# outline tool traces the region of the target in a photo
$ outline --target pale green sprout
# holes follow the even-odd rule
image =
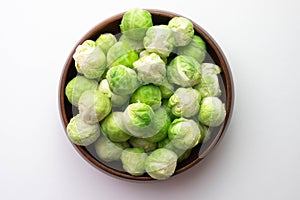
[[[167,137],[168,128],[171,122],[171,120],[165,108],[164,107],[160,107],[160,108],[156,110],[154,114],[155,114],[154,121],[154,125],[153,125],[158,132],[154,135],[150,137],[146,138],[144,138],[148,141],[153,142],[153,143],[158,142],[162,140]]]
[[[97,90],[89,90],[85,92],[81,95],[81,96],[78,103],[78,107],[79,113],[81,117],[86,123],[93,124],[97,123],[102,120],[111,112],[111,107],[112,109],[111,103],[108,97],[101,93]]]
[[[168,105],[170,107],[173,114],[178,117],[182,117],[189,118],[195,115],[199,112],[201,98],[200,91],[199,93],[196,89],[190,88],[178,88],[173,95],[169,98]]]
[[[146,10],[141,9],[137,8],[132,8],[134,9],[129,10],[123,15],[122,20],[120,26],[121,32],[129,38],[135,40],[143,40],[143,39],[148,28],[152,26],[153,25],[151,13]]]
[[[140,58],[144,56],[148,56],[153,52],[149,52],[148,50],[144,50],[140,52],[139,55]],[[167,63],[167,57],[161,57],[160,55],[160,58],[165,62],[163,63]]]
[[[119,41],[125,42],[126,43],[133,49],[138,53],[139,53],[144,50],[143,40],[135,40],[131,39],[125,35],[123,34],[119,39]]]
[[[132,95],[130,101],[130,103],[138,103],[136,102],[144,103],[150,106],[154,110],[158,109],[161,105],[161,98],[162,100],[161,92],[158,86],[152,85],[154,84],[148,84],[150,85],[145,85],[138,88]]]
[[[148,105],[144,103],[133,103],[128,105],[124,112],[123,117],[123,122],[127,131],[133,136],[136,137],[145,138],[153,136],[157,131],[153,125],[154,123],[154,112],[152,108]]]
[[[217,65],[212,63],[202,63],[200,66],[201,73],[202,75],[215,74],[219,74],[221,72],[221,68]]]
[[[110,98],[113,107],[114,106],[121,106],[125,104],[129,101],[130,95],[119,95],[115,94],[110,90],[109,85],[107,79],[103,79],[100,83],[98,87],[98,90],[109,98]]]
[[[82,119],[79,114],[78,114],[71,118],[71,119],[66,128],[68,137],[72,142],[72,143],[83,146],[87,146],[95,142],[100,135],[100,125],[98,124],[89,124],[82,120]]]
[[[157,143],[148,141],[147,139],[146,141],[146,138],[131,137],[128,142],[130,142],[128,143],[132,145],[131,146],[138,148],[142,148],[146,153],[150,152],[156,149],[157,145]]]
[[[177,56],[172,60],[167,68],[167,77],[169,82],[172,83],[176,84],[182,87],[191,87],[200,83],[201,76],[201,72],[200,65],[195,58],[189,56],[181,55]]]
[[[138,60],[133,63],[134,68],[137,71],[139,80],[145,84],[147,84],[151,83],[159,85],[163,84],[163,82],[166,76],[166,65],[164,61],[160,58],[160,56],[155,53],[150,53],[152,54],[141,56]]]
[[[101,126],[103,134],[112,141],[115,142],[124,142],[128,140],[131,136],[126,133],[122,118],[123,117],[123,113],[121,112],[112,112],[101,122]]]
[[[148,174],[154,179],[160,180],[164,180],[170,177],[174,174],[177,164],[177,154],[172,151],[168,149],[163,148],[159,148],[155,150],[154,150],[147,158],[145,162],[145,169]]]
[[[193,57],[200,63],[202,63],[204,61],[206,54],[206,45],[205,43],[200,36],[194,35],[191,41],[188,45],[179,47],[177,49],[177,54],[180,55],[184,55]]]
[[[135,71],[134,70],[122,65],[118,65],[109,69],[107,72],[106,78],[108,82],[109,86],[109,87],[113,93],[119,95],[123,96],[132,94],[139,86],[139,83],[137,75]]]
[[[95,42],[97,47],[98,45],[101,48],[105,55],[106,55],[108,51],[117,41],[116,37],[113,34],[109,33],[103,33],[105,34],[101,34]]]
[[[97,81],[88,79],[86,77],[78,75],[79,76],[74,77],[71,81],[69,81],[65,89],[65,93],[69,102],[73,105],[77,107],[79,99],[82,94],[83,93],[88,90],[96,90],[98,85]]]
[[[107,55],[107,64],[108,68],[110,68],[117,65],[124,65],[124,66],[132,68],[133,67],[132,65],[139,57],[138,58],[138,53],[129,45],[125,42],[119,41],[116,43],[108,50]]]
[[[91,40],[87,40],[77,47],[74,54],[73,53],[73,58],[75,61],[75,66],[78,72],[83,74],[86,78],[93,79],[100,78],[102,75],[106,70],[106,57],[101,48],[95,44],[95,42]]]
[[[193,37],[194,33],[193,23],[188,19],[183,17],[174,17],[169,21],[168,25],[172,30],[174,35],[176,46],[184,46],[189,44]]]
[[[226,112],[224,103],[217,97],[206,97],[204,98],[203,98],[200,106],[199,121],[203,124],[207,126],[214,127],[219,126],[224,120],[226,116]]]
[[[123,169],[130,174],[134,176],[140,176],[144,174],[145,172],[145,161],[147,157],[147,155],[142,148],[128,148],[124,150],[123,150],[120,158],[122,163]]]
[[[144,45],[145,49],[149,52],[155,53],[162,57],[168,57],[172,51],[173,50],[175,41],[173,36],[172,31],[167,25],[156,25],[151,27],[150,27],[146,33],[146,35],[144,38]]]
[[[170,125],[168,131],[168,137],[170,140],[172,145],[177,149],[185,151],[194,147],[199,143],[201,136],[201,131],[198,126],[198,124],[194,121],[190,119],[180,118],[176,118]]]
[[[101,136],[94,144],[94,146],[97,156],[101,159],[107,162],[115,161],[120,160],[121,155],[124,149],[125,149],[129,147],[129,144],[126,142],[113,142],[106,137],[105,136]]]

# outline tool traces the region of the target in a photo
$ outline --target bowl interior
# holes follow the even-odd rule
[[[174,175],[178,174],[190,168],[203,159],[213,148],[221,138],[229,123],[233,106],[233,84],[230,69],[225,57],[220,48],[211,36],[202,28],[194,22],[195,34],[200,36],[206,43],[207,47],[207,54],[204,62],[214,63],[221,67],[222,70],[221,75],[219,80],[222,92],[220,99],[224,102],[227,114],[223,124],[215,128],[210,128],[211,132],[211,137],[208,142],[196,146],[193,150],[189,158],[178,164]],[[78,110],[69,103],[65,95],[65,88],[68,82],[77,75],[74,61],[72,57],[77,46],[87,39],[96,40],[100,34],[105,33],[120,34],[119,23],[120,25],[123,14],[123,12],[102,22],[89,31],[86,35],[83,36],[74,47],[65,64],[61,78],[59,91],[60,111],[63,124],[66,127],[71,118],[78,113]],[[133,176],[123,171],[122,167],[119,162],[113,162],[107,163],[100,160],[97,156],[92,145],[85,147],[73,144],[74,148],[81,154],[84,159],[97,168],[109,174],[123,178],[137,180],[154,180],[146,174],[142,176]],[[154,25],[167,24],[170,19],[176,16],[180,16],[181,15],[159,10],[148,10],[152,15],[153,23]]]

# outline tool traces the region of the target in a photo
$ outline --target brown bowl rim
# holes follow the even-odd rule
[[[189,169],[194,166],[206,157],[213,149],[223,136],[228,128],[233,111],[234,103],[234,86],[231,69],[225,56],[222,50],[212,36],[199,25],[192,20],[194,28],[209,44],[217,56],[220,61],[220,66],[222,66],[222,72],[226,78],[224,82],[226,88],[228,88],[226,95],[226,110],[227,114],[224,121],[219,130],[217,134],[211,143],[203,153],[197,158],[188,164],[176,170],[173,176],[181,173]],[[60,79],[59,86],[59,105],[60,117],[65,129],[68,123],[67,115],[65,111],[64,94],[65,96],[64,89],[65,90],[64,86],[66,82],[67,77],[67,73],[71,65],[73,55],[77,46],[87,39],[99,31],[101,27],[104,27],[114,21],[121,19],[125,12],[121,12],[106,19],[99,23],[87,32],[77,43],[73,48],[66,61],[63,68]],[[77,145],[73,143],[69,140],[78,153],[89,163],[96,168],[107,174],[130,180],[146,181],[155,180],[149,176],[133,176],[123,172],[111,168],[101,163],[90,155],[82,146]],[[144,9],[149,11],[153,15],[162,16],[171,18],[182,15],[172,12],[164,10],[154,9]],[[66,129],[65,132],[66,135]]]

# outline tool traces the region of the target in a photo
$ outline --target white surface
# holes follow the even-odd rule
[[[300,41],[300,5],[297,0],[265,1],[254,0],[249,2],[235,0],[219,1],[178,1],[123,0],[115,1],[56,1],[12,0],[0,6],[0,16],[1,28],[0,35],[1,75],[0,82],[1,100],[0,190],[1,200],[12,199],[124,199],[174,199],[237,200],[270,199],[274,200],[291,199],[300,199],[299,187],[300,183],[300,133],[299,129],[300,111],[299,101],[300,93],[300,67],[299,63]],[[77,153],[66,138],[60,119],[58,107],[58,84],[65,60],[76,43],[88,30],[101,21],[115,14],[128,10],[133,7],[154,8],[173,11],[192,19],[208,31],[222,48],[227,56],[234,74],[236,90],[235,110],[231,125],[222,141],[208,157],[189,171],[163,182],[137,183],[119,180],[96,170],[84,161]]]

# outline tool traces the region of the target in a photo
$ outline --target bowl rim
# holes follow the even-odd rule
[[[205,158],[214,148],[221,139],[227,130],[229,126],[233,112],[234,104],[234,85],[232,73],[228,62],[226,57],[221,48],[210,34],[194,21],[190,19],[191,20],[197,33],[208,42],[210,46],[213,50],[220,61],[220,66],[222,66],[222,72],[226,78],[224,81],[225,88],[229,88],[226,93],[226,106],[225,108],[227,113],[225,118],[218,132],[213,140],[203,153],[200,154],[198,158],[195,159],[186,165],[181,167],[180,169],[176,169],[173,176],[181,173],[189,169],[194,166]],[[73,60],[72,56],[75,51],[77,46],[87,39],[99,31],[100,28],[109,25],[110,23],[121,19],[125,12],[121,12],[105,19],[97,24],[84,34],[81,38],[75,45],[69,54],[62,70],[60,79],[58,92],[60,117],[65,129],[65,135],[67,135],[66,130],[68,122],[67,116],[65,110],[65,104],[64,100],[65,90],[65,86],[68,72],[71,66]],[[117,170],[109,167],[101,163],[90,155],[85,149],[84,147],[77,145],[73,143],[69,139],[69,141],[80,155],[89,163],[97,169],[99,169],[103,172],[111,176],[122,178],[128,180],[146,181],[155,180],[149,176],[133,176],[122,171]],[[171,18],[181,16],[186,17],[180,14],[164,10],[156,9],[144,9],[151,13],[151,15],[156,15]]]

